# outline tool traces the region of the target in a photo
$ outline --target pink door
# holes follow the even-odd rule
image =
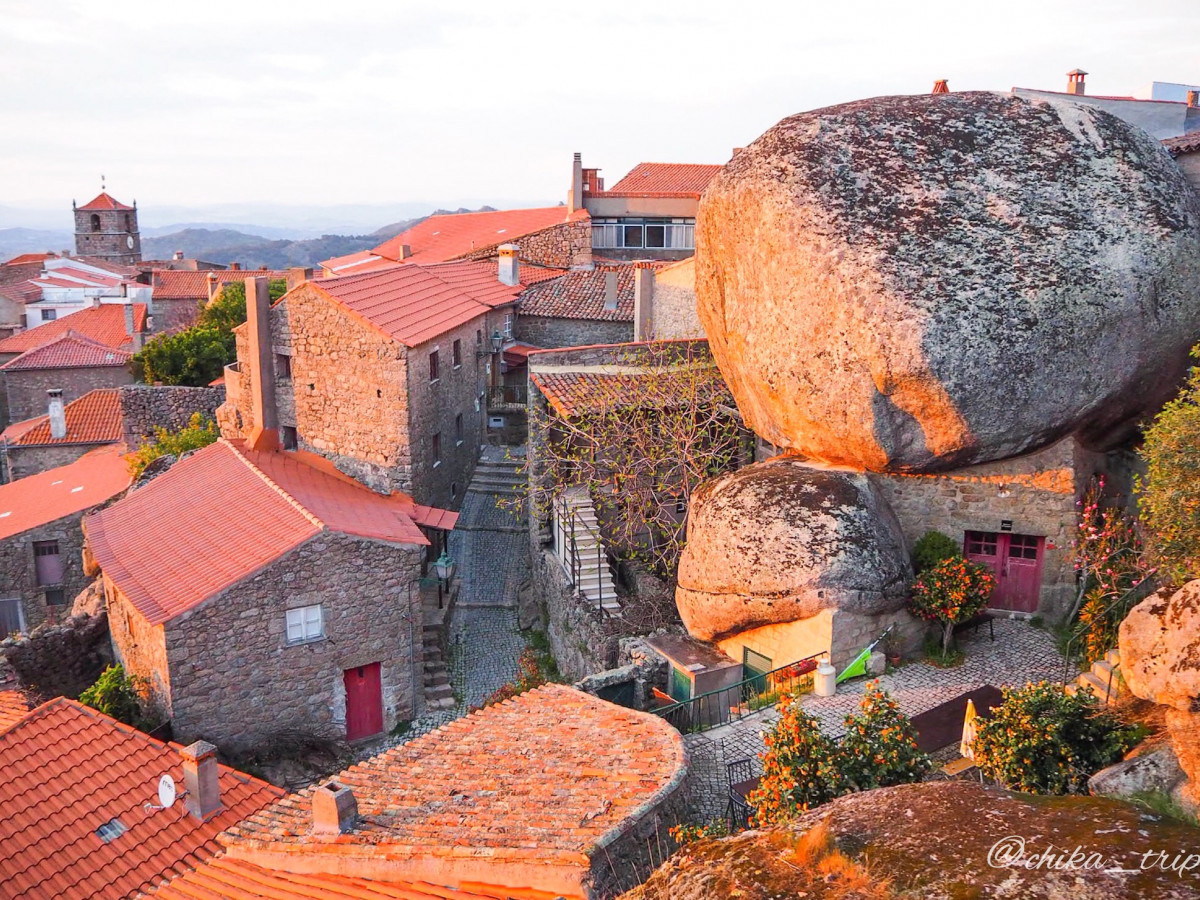
[[[380,664],[377,662],[344,671],[344,679],[346,694],[346,719],[347,741],[353,741],[379,734],[383,731],[383,713],[382,708]]]
[[[1045,538],[1039,536],[988,532],[967,532],[964,541],[965,554],[968,559],[988,566],[996,576],[997,584],[989,606],[993,608],[1032,613],[1037,611],[1040,589],[1041,563]]]

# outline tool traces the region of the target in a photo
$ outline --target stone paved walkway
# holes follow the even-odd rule
[[[966,660],[959,668],[939,669],[921,662],[911,662],[878,679],[881,687],[889,692],[909,717],[930,709],[965,692],[988,684],[1000,687],[1020,686],[1032,681],[1061,679],[1063,662],[1051,634],[1019,620],[996,619],[994,643],[985,629],[959,636],[959,646],[966,651]],[[756,772],[762,771],[757,756],[765,750],[763,735],[779,717],[774,707],[768,707],[729,725],[684,738],[693,761],[691,781],[693,816],[700,822],[723,815],[727,799],[726,763],[738,759],[751,758]],[[844,716],[857,710],[867,678],[840,684],[834,697],[802,696],[802,707],[820,721],[823,731],[832,737],[842,735]]]

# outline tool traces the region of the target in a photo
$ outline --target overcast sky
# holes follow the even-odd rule
[[[1007,90],[1014,85],[1062,90],[1073,67],[1087,69],[1089,93],[1132,93],[1153,80],[1200,82],[1200,2],[1193,0],[1129,3],[1006,0],[1001,2],[695,2],[401,2],[214,0],[199,2],[0,0],[0,123],[0,206],[59,209],[97,194],[101,172],[118,200],[137,200],[145,221],[156,207],[231,204],[551,204],[565,198],[573,150],[612,183],[639,160],[719,163],[787,114],[871,95],[928,92],[935,78],[948,77],[952,90]]]

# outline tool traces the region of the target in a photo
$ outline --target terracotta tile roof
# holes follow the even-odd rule
[[[497,263],[493,261],[457,261],[426,265],[425,268],[446,282],[461,288],[475,299],[494,307],[515,301],[524,288],[558,278],[566,274],[568,270],[520,264],[518,268],[519,285],[511,287],[499,282]]]
[[[280,270],[152,270],[152,278],[153,296],[155,300],[176,300],[183,299],[208,300],[208,279],[210,275],[214,276],[217,283],[222,286],[228,283],[242,281],[251,277],[265,276],[273,280],[287,279],[287,272]]]
[[[634,265],[622,264],[598,266],[593,271],[572,271],[560,278],[531,287],[523,293],[519,308],[520,315],[604,321],[634,321]],[[605,309],[605,293],[608,272],[617,272],[617,303],[615,309]],[[656,268],[666,263],[658,263]]]
[[[29,713],[29,704],[24,693],[14,689],[0,690],[0,733],[5,731]]]
[[[317,848],[318,855],[375,856],[377,847],[388,859],[489,859],[492,863],[521,862],[587,866],[589,857],[678,786],[687,768],[682,737],[660,718],[603,701],[569,686],[550,684],[472,714],[345,770],[335,780],[353,789],[360,817],[354,829]],[[281,800],[230,829],[223,841],[234,856],[243,849],[302,855],[311,848],[311,788]]]
[[[18,479],[0,486],[0,540],[104,503],[126,489],[130,482],[127,462],[122,454],[111,447],[86,454],[70,464]]]
[[[385,268],[398,264],[395,260],[387,259],[368,251],[360,251],[355,253],[329,259],[322,261],[319,265],[336,276],[353,274]]]
[[[720,392],[719,402],[734,403],[722,382],[696,378],[688,373],[680,373],[676,376],[659,372],[654,374],[631,372],[558,372],[532,371],[529,376],[532,383],[537,386],[552,407],[560,416],[569,417],[605,410],[628,409],[638,405],[668,406],[668,398],[685,395],[694,391]],[[656,380],[647,387],[638,385],[651,377]]]
[[[48,415],[16,423],[5,430],[0,437],[11,446],[25,447],[47,445],[90,444],[116,443],[123,439],[123,422],[118,389],[96,389],[65,405],[66,436],[62,438],[51,437]]]
[[[157,782],[166,773],[182,784],[182,759],[176,746],[167,745],[72,700],[59,698],[37,708],[0,735],[0,809],[0,869],[4,874],[0,895],[36,898],[125,898],[202,862],[220,851],[215,839],[222,830],[279,797],[281,790],[222,765],[218,779],[225,809],[203,823],[189,814],[181,800],[171,809],[146,808],[156,801]],[[127,831],[106,843],[96,833],[98,827],[117,818]]]
[[[221,855],[161,887],[149,896],[166,900],[197,900],[201,898],[228,900],[361,900],[511,900],[555,900],[557,893],[527,889],[515,891],[478,885],[456,890],[423,882],[396,881],[384,882],[347,875],[312,873],[302,875],[268,869],[255,864]]]
[[[67,265],[62,265],[50,270],[46,270],[36,278],[31,280],[40,285],[63,287],[117,287],[125,280],[119,275],[108,271],[102,274]]]
[[[11,258],[2,265],[23,265],[31,263],[38,263],[43,262],[47,259],[56,258],[56,254],[48,253],[27,253]]]
[[[23,280],[0,285],[0,293],[17,302],[25,305],[38,302],[42,299],[42,291],[33,280]]]
[[[1,370],[12,371],[43,369],[105,367],[108,366],[119,367],[127,365],[133,354],[125,350],[114,348],[72,330],[68,329],[46,343],[25,352],[0,366]]]
[[[582,208],[569,217],[565,206],[556,207],[435,215],[372,249],[371,253],[390,260],[400,260],[400,245],[408,245],[412,251],[408,260],[426,263],[448,261],[508,242],[519,242],[521,237],[570,221],[586,220],[591,217]]]
[[[1164,145],[1173,156],[1194,152],[1200,149],[1200,130],[1196,130],[1192,132],[1181,136],[1166,139],[1162,141]]]
[[[402,544],[429,544],[407,512],[413,501],[404,495],[382,496],[343,476],[336,476],[292,453],[255,453],[223,439],[174,464],[167,472],[106,509],[84,519],[89,546],[97,563],[152,625],[165,622],[258,571],[287,552],[327,529]]]
[[[83,211],[126,210],[133,211],[134,207],[126,205],[117,201],[105,192],[101,192],[98,196],[88,203],[82,206],[77,207],[78,210]]]
[[[659,163],[640,163],[609,189],[599,194],[621,194],[633,196],[683,195],[698,198],[722,166],[718,165]]]
[[[112,348],[121,348],[132,341],[126,329],[124,309],[124,304],[114,303],[86,308],[38,326],[12,335],[0,341],[0,354],[24,353],[49,341],[70,330]],[[134,303],[134,326],[137,331],[146,331],[147,304]]]

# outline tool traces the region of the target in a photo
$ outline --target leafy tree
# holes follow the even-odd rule
[[[138,729],[144,723],[139,695],[140,678],[128,676],[121,665],[107,667],[97,680],[79,696],[81,703]]]
[[[764,768],[759,784],[746,798],[754,810],[752,825],[759,827],[786,821],[799,813],[827,802],[842,793],[843,781],[837,769],[835,743],[821,732],[818,721],[802,709],[798,700],[788,697],[779,702],[779,718],[773,727],[764,737],[766,750],[761,756]]]
[[[192,415],[187,426],[173,432],[165,428],[156,426],[154,430],[155,436],[154,441],[143,445],[138,451],[129,458],[129,472],[136,479],[152,461],[164,455],[173,455],[177,457],[187,452],[201,448],[215,442],[220,436],[217,426],[212,420],[197,412]]]
[[[911,557],[914,573],[918,575],[943,561],[961,556],[961,549],[958,543],[948,536],[938,531],[929,531],[920,538],[913,547]]]
[[[245,285],[243,281],[233,281],[224,285],[212,302],[201,308],[196,324],[201,327],[212,326],[228,332],[247,320]],[[286,294],[287,284],[285,279],[269,280],[269,294],[272,304]],[[247,272],[251,277],[254,272]]]
[[[960,556],[940,562],[917,577],[913,584],[909,600],[909,609],[918,617],[937,622],[942,626],[942,654],[948,654],[951,646],[954,626],[971,618],[985,608],[996,584],[995,576],[986,566],[973,563]]]
[[[1140,520],[1146,528],[1149,549],[1162,575],[1176,585],[1200,577],[1200,368],[1192,367],[1185,385],[1177,397],[1166,404],[1146,430],[1140,454],[1146,466],[1146,478],[1138,480]],[[1193,348],[1193,356],[1200,358],[1200,347]]]
[[[859,713],[848,715],[845,721],[845,733],[838,747],[838,768],[842,778],[857,791],[920,781],[931,768],[930,759],[918,748],[915,729],[894,700],[873,681],[866,686]]]
[[[1100,769],[1117,761],[1136,741],[1136,730],[1100,707],[1092,692],[1081,691],[1073,695],[1064,692],[1061,685],[1042,682],[1006,692],[1004,702],[994,710],[990,719],[980,719],[973,745],[974,759],[983,774],[1012,789],[1041,794],[1085,793],[1089,776]]]
[[[233,333],[210,326],[197,326],[172,334],[162,335],[150,339],[131,361],[132,372],[137,379],[145,383],[160,383],[168,385],[206,386],[223,373],[224,366],[233,360],[236,354],[236,346]]]

